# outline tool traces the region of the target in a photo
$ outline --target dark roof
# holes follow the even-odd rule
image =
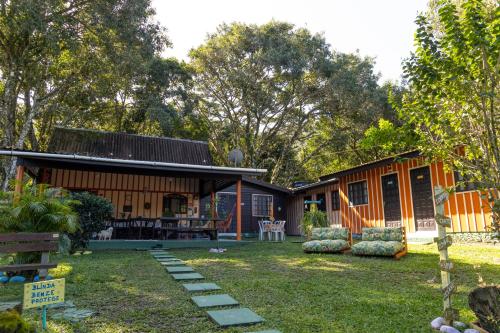
[[[326,175],[320,177],[320,181],[328,180],[333,178],[337,178],[355,173],[372,169],[373,168],[388,165],[395,162],[409,158],[412,158],[420,156],[420,151],[414,150],[397,155],[375,161],[370,162],[336,172]]]
[[[304,191],[312,189],[329,184],[335,183],[339,181],[338,178],[330,178],[328,179],[323,180],[313,183],[307,184],[303,186],[294,188],[292,191],[293,194],[300,193]]]
[[[156,137],[123,133],[99,131],[90,129],[73,129],[60,127],[56,127],[53,132],[51,139],[48,146],[47,152],[62,154],[73,154],[87,156],[131,160],[200,165],[212,165],[212,161],[207,142],[163,137]]]
[[[291,190],[287,188],[277,185],[266,182],[253,178],[246,176],[242,177],[243,182],[244,182],[264,188],[271,190],[280,192],[288,194],[291,194]]]

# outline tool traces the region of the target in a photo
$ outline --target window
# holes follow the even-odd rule
[[[267,217],[271,216],[271,211],[273,203],[273,196],[271,195],[256,194],[252,194],[252,215],[258,217]]]
[[[163,216],[168,217],[174,217],[178,214],[186,214],[187,212],[188,200],[186,196],[174,194],[166,194],[163,199]]]
[[[474,182],[470,181],[470,178],[466,175],[464,175],[457,171],[454,171],[454,177],[456,188],[456,192],[472,191],[477,190],[477,186]]]
[[[318,210],[321,211],[325,212],[326,210],[326,197],[324,193],[320,193],[316,195],[316,200],[319,201],[320,201],[317,205]]]
[[[350,205],[352,206],[368,204],[368,199],[367,182],[365,181],[359,181],[361,182],[357,182],[348,184],[348,196]]]
[[[331,194],[332,206],[332,210],[340,210],[340,201],[339,190],[335,190],[337,191],[332,191]]]

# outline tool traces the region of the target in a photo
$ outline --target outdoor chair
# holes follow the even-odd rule
[[[352,248],[352,254],[360,256],[389,256],[398,259],[407,254],[407,246],[406,231],[404,227],[398,227],[394,228],[362,228],[362,241],[356,244]]]
[[[326,227],[322,228],[312,228],[311,240],[304,243],[302,245],[304,252],[309,253],[344,253],[350,250],[352,242],[352,236],[349,228],[337,228]]]
[[[279,241],[277,240],[284,241],[285,239],[285,225],[286,221],[282,220],[280,221],[276,221],[272,224],[271,225],[270,232],[271,238],[274,238],[274,240]]]
[[[259,240],[264,240],[265,236],[266,233],[269,241],[270,239],[271,241],[271,226],[272,222],[267,220],[260,220],[258,221],[259,225]]]

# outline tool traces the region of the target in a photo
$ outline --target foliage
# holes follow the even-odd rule
[[[157,135],[184,135],[183,126],[197,130],[189,93],[190,75],[185,65],[173,59],[161,59],[160,54],[164,48],[170,45],[163,28],[153,20],[154,13],[149,0],[99,0],[93,1],[71,0],[50,0],[46,1],[16,0],[12,1],[0,1],[0,103],[0,145],[19,149],[26,148],[35,150],[46,148],[54,126],[83,127]],[[8,182],[14,171],[14,161],[10,159],[3,161],[3,189],[7,188]],[[203,137],[204,131],[200,130],[196,134]]]
[[[72,251],[83,248],[86,248],[93,234],[103,230],[105,226],[105,221],[111,217],[113,213],[113,206],[111,202],[105,198],[86,192],[82,192],[80,193],[74,193],[70,196],[78,203],[73,206],[74,211],[78,214],[80,226],[78,230],[70,235]]]
[[[469,295],[469,306],[474,312],[480,323],[482,328],[491,333],[500,333],[500,286],[485,286],[474,289]]]
[[[305,212],[300,222],[300,227],[303,232],[309,239],[313,228],[322,227],[328,227],[329,223],[328,218],[325,212],[318,210],[315,204],[312,203],[310,211]]]
[[[223,290],[263,317],[266,322],[251,327],[221,328],[211,321],[204,310],[192,306],[183,287],[164,273],[165,269],[144,251],[95,251],[89,255],[60,257],[58,269],[48,272],[56,278],[66,277],[66,299],[75,300],[80,308],[99,309],[99,315],[78,323],[49,320],[49,327],[58,332],[176,332],[182,326],[181,332],[228,333],[239,333],[264,330],[272,328],[284,332],[362,333],[371,332],[430,332],[429,321],[442,311],[442,303],[437,298],[440,293],[440,285],[433,277],[440,273],[435,269],[438,253],[435,245],[409,245],[410,254],[399,261],[344,255],[320,255],[303,253],[297,238],[289,237],[286,242],[275,244],[267,242],[252,242],[240,247],[232,248],[216,258],[205,249],[173,249],[169,251],[208,279],[218,284]],[[499,246],[455,244],[450,249],[450,254],[456,264],[456,273],[461,286],[455,296],[454,305],[459,311],[464,322],[475,321],[475,316],[468,306],[467,291],[477,287],[477,266],[486,284],[498,281],[500,266],[492,263],[500,256]],[[22,285],[8,284],[1,288],[0,302],[17,299],[22,292]],[[25,311],[26,318],[39,320],[39,311]],[[127,291],[127,306],[116,300],[123,296],[123,291]],[[161,321],[150,313],[162,313]],[[148,311],[144,311],[144,300],[148,300]],[[132,274],[131,267],[141,267]]]
[[[0,194],[2,199],[0,207],[0,232],[45,232],[74,233],[78,228],[78,218],[72,207],[77,202],[70,198],[65,190],[58,188],[51,188],[44,184],[36,185],[25,184],[21,194],[10,192],[3,192]]]
[[[378,126],[372,126],[365,131],[364,138],[359,142],[360,147],[374,159],[378,159],[408,151],[415,147],[417,142],[417,139],[412,131],[403,126],[398,127],[390,121],[381,118],[378,122]]]
[[[209,125],[209,140],[217,162],[227,164],[227,153],[238,146],[244,153],[243,166],[269,169],[267,180],[287,185],[295,178],[302,177],[312,168],[330,165],[342,159],[326,160],[324,164],[320,158],[334,150],[342,150],[347,141],[354,146],[371,123],[377,120],[389,106],[386,92],[377,85],[378,76],[373,73],[373,60],[354,54],[333,53],[323,36],[284,22],[272,21],[264,25],[224,24],[201,45],[190,52],[191,64],[195,72],[195,87],[201,99],[197,107],[203,122]]]
[[[461,7],[450,1],[443,0],[437,2],[430,13],[419,15],[416,21],[418,27],[415,37],[417,49],[404,64],[404,72],[409,84],[408,89],[404,94],[400,110],[403,117],[410,125],[415,127],[420,140],[419,149],[432,158],[443,160],[448,167],[458,171],[485,191],[484,203],[493,209],[493,229],[500,236],[500,140],[499,135],[500,113],[498,109],[499,81],[499,43],[500,33],[499,6],[490,6],[480,0],[472,0],[462,1]]]
[[[5,333],[35,333],[35,328],[25,321],[17,311],[13,310],[6,311],[0,312],[0,332]]]
[[[78,218],[72,207],[76,204],[63,189],[57,188],[51,188],[44,184],[38,185],[32,185],[25,183],[21,194],[10,192],[0,192],[0,232],[43,232],[72,233],[78,230]],[[16,263],[24,263],[39,262],[40,258],[40,253],[35,252],[31,253],[18,253],[15,258]],[[64,237],[61,237],[60,247],[65,251],[67,250]],[[25,273],[29,276],[29,272]]]

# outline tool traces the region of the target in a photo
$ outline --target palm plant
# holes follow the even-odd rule
[[[71,207],[78,202],[71,199],[67,192],[59,188],[51,188],[44,184],[36,185],[24,184],[22,193],[6,192],[0,192],[0,232],[60,232],[71,233],[76,231],[78,227],[78,216]]]

